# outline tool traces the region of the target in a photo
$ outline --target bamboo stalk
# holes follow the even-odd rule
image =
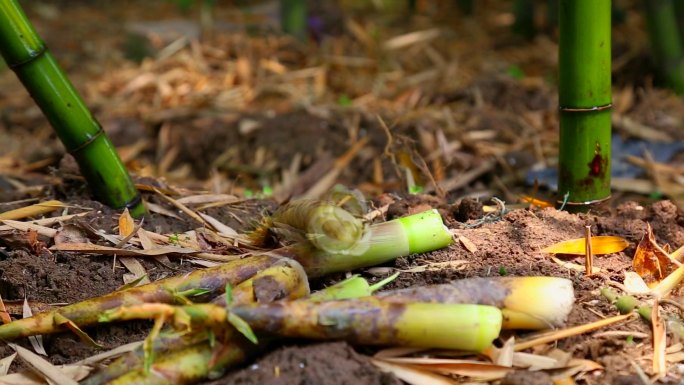
[[[145,212],[143,202],[119,156],[100,125],[94,118],[33,27],[21,8],[17,0],[2,0],[0,4],[0,53],[13,71],[24,85],[43,112],[69,153],[74,156],[82,173],[97,199],[110,206],[119,209],[128,208],[133,216],[142,216]]]
[[[684,94],[684,50],[682,46],[681,35],[683,33],[678,26],[678,22],[677,17],[682,15],[682,11],[677,9],[684,8],[680,0],[675,1],[671,0],[644,0],[643,3],[647,28],[649,35],[654,58],[656,64],[665,84],[670,88],[679,94]]]
[[[534,5],[535,1],[531,0],[515,0],[513,3],[513,12],[515,17],[515,21],[512,28],[513,32],[528,40],[532,40],[536,33],[534,18],[534,12],[535,8]]]
[[[561,201],[567,195],[567,206],[573,210],[584,210],[610,197],[611,149],[611,13],[610,0],[560,0],[559,25],[560,29],[559,62],[560,147],[559,162],[559,192]]]
[[[300,40],[304,41],[307,36],[307,7],[306,0],[280,0],[280,7],[281,27],[283,31],[295,37]]]

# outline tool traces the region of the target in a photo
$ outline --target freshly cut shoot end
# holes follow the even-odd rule
[[[334,272],[348,271],[353,269],[375,265],[390,261],[399,257],[436,250],[450,245],[453,241],[452,234],[444,225],[441,217],[437,210],[433,209],[424,212],[373,225],[368,228],[368,248],[365,252],[358,254],[317,252],[312,255],[302,256],[300,261],[310,276],[319,276]]]
[[[510,277],[502,278],[510,289],[510,293],[504,301],[503,308],[521,314],[527,314],[530,318],[523,323],[521,318],[515,318],[519,323],[512,320],[504,323],[506,329],[533,329],[558,327],[564,325],[571,310],[575,299],[573,286],[571,281],[563,278],[538,276],[540,277]]]
[[[503,328],[508,329],[543,329],[563,326],[574,302],[574,292],[571,281],[563,278],[551,277],[499,277],[497,278],[475,278],[459,280],[446,284],[410,288],[379,293],[378,297],[384,300],[397,303],[414,302],[425,302],[450,304],[461,303],[470,303],[494,306],[504,310]]]

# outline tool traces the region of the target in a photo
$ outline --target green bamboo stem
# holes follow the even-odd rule
[[[133,216],[142,216],[145,211],[141,198],[116,151],[99,124],[92,115],[43,42],[20,7],[17,0],[2,0],[0,4],[0,53],[24,85],[45,115],[69,153],[73,155],[96,198],[111,207],[119,209],[128,208]]]
[[[555,32],[558,27],[559,19],[558,20],[559,10],[559,0],[547,0],[547,11],[546,13],[547,17],[546,24],[546,29],[550,32]]]
[[[475,6],[476,5],[474,0],[456,0],[456,2],[457,6],[464,16],[471,16],[474,14]]]
[[[568,208],[572,210],[584,210],[610,197],[611,149],[611,11],[610,0],[560,0],[559,26],[560,30],[559,59],[560,148],[559,161],[559,201],[566,201]]]
[[[644,0],[643,2],[647,27],[650,38],[654,59],[657,64],[659,72],[665,84],[670,88],[679,94],[684,94],[684,51],[682,47],[682,41],[680,37],[682,32],[681,28],[678,28],[677,17],[681,12],[677,13],[676,10],[683,7],[680,0],[675,1],[671,0]],[[679,4],[675,7],[675,3]]]
[[[512,28],[513,32],[521,36],[526,39],[531,40],[533,39],[536,33],[534,18],[534,11],[535,9],[533,0],[515,0],[513,3],[513,12],[515,17],[515,21]]]
[[[306,0],[280,0],[280,7],[281,27],[284,32],[293,36],[302,41],[306,39],[307,35],[307,9]]]
[[[684,2],[680,1],[674,1],[674,12],[676,20],[678,33],[679,33],[679,38],[680,42],[684,42]]]

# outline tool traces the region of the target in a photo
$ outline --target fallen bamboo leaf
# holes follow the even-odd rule
[[[34,224],[25,222],[21,222],[12,220],[2,220],[1,222],[7,226],[11,228],[23,231],[36,231],[40,235],[50,238],[54,238],[58,231],[54,229],[44,226]]]
[[[124,283],[127,284],[138,280],[138,284],[145,284],[151,282],[147,277],[148,273],[142,264],[134,257],[128,256],[124,256],[117,254],[119,260],[131,274],[124,275]],[[118,224],[119,234],[123,239],[116,245],[120,247],[124,246],[130,238],[136,234],[138,229],[143,227],[141,226],[136,226],[135,222],[127,209],[127,207],[119,217]]]
[[[181,217],[175,212],[160,205],[156,204],[152,202],[146,202],[145,205],[150,212],[156,213],[170,217],[180,220],[181,220]]]
[[[372,359],[371,362],[383,371],[390,373],[405,382],[412,385],[459,385],[459,383],[447,377],[432,373],[428,371],[418,369],[408,366],[394,364],[376,359]]]
[[[527,349],[535,346],[552,342],[568,337],[585,333],[594,330],[634,317],[634,313],[630,313],[628,314],[620,315],[604,319],[587,324],[577,326],[546,333],[538,337],[532,337],[529,339],[516,343],[515,350],[518,351]]]
[[[415,44],[432,40],[440,36],[441,32],[438,28],[435,28],[426,30],[410,32],[405,34],[388,39],[383,43],[383,48],[389,50],[394,50],[402,48]]]
[[[55,384],[55,382],[48,381],[33,371],[29,370],[23,372],[8,374],[0,377],[0,384],[7,385],[36,385]],[[60,372],[65,376],[75,381],[79,381],[85,378],[93,370],[91,367],[83,365],[66,365],[62,366],[57,366]],[[61,383],[57,383],[56,384],[61,385]]]
[[[88,211],[82,213],[66,215],[55,217],[29,221],[20,223],[26,223],[48,227],[61,222],[64,222],[71,219],[87,215],[92,212]],[[0,231],[14,229],[14,227],[5,225],[0,227]]]
[[[25,218],[30,217],[34,217],[38,216],[55,211],[61,208],[66,207],[61,201],[55,200],[50,200],[25,207],[13,210],[6,211],[0,214],[0,220],[16,220]]]
[[[427,371],[432,372],[470,377],[478,381],[490,381],[502,379],[505,375],[513,370],[511,367],[503,366],[481,361],[437,358],[413,357],[403,357],[401,358],[387,358],[381,359],[385,362],[396,364],[405,365]]]
[[[154,188],[154,192],[168,202],[201,224],[209,228],[213,228],[210,224],[205,221],[199,214],[176,200],[163,193],[159,189]]]
[[[118,347],[105,352],[94,355],[78,361],[73,364],[76,365],[91,365],[97,363],[102,362],[109,359],[117,357],[121,355],[132,351],[139,347],[141,347],[144,341],[136,341]]]
[[[224,224],[218,220],[209,215],[200,212],[199,215],[206,221],[212,225],[219,235],[233,237],[231,236],[236,236],[239,234],[232,228]]]
[[[178,202],[187,205],[191,205],[206,204],[220,202],[227,204],[227,202],[237,202],[241,199],[234,195],[228,194],[200,194],[198,195],[194,195],[183,197],[177,199]]]
[[[462,235],[458,235],[458,239],[462,246],[471,253],[476,253],[478,250],[477,246],[469,239]]]
[[[1,359],[0,360],[0,383],[2,383],[2,378],[1,376],[5,376],[8,372],[11,365],[13,361],[17,356],[17,352],[15,352],[9,356],[5,357]]]
[[[151,250],[157,248],[158,246],[149,236],[147,231],[140,227],[137,232],[137,236],[141,246],[143,250]],[[163,255],[152,257],[158,262],[166,267],[170,266],[171,263],[167,255]]]
[[[575,271],[579,272],[583,272],[587,271],[585,266],[570,262],[566,261],[564,261],[552,255],[551,259],[556,263],[562,267]],[[592,266],[592,274],[596,274],[602,271],[599,267]]]
[[[44,348],[42,335],[35,335],[33,336],[29,336],[29,340],[35,352],[40,355],[47,356],[47,353]],[[31,317],[33,315],[30,307],[26,298],[24,298],[23,307],[23,312],[22,317],[25,318]]]
[[[56,251],[75,252],[106,255],[129,256],[154,256],[174,254],[192,255],[198,253],[198,251],[191,249],[179,247],[164,246],[148,250],[126,249],[87,243],[75,243],[71,244],[67,244],[55,245],[50,248],[51,251]]]
[[[629,242],[623,238],[616,236],[595,236],[591,238],[591,244],[592,250],[595,255],[616,253],[624,250],[629,246]],[[586,238],[579,238],[560,242],[542,249],[541,252],[545,253],[556,254],[585,255],[586,251]]]
[[[78,385],[77,381],[66,375],[56,367],[44,359],[28,350],[20,346],[13,343],[7,344],[14,349],[22,360],[23,361],[42,376],[59,385]]]

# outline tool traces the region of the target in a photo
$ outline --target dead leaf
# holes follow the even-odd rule
[[[458,235],[458,239],[462,246],[471,253],[476,253],[478,250],[477,246],[469,239],[462,235]]]
[[[633,260],[633,270],[643,278],[647,285],[651,286],[656,284],[671,273],[673,269],[673,264],[669,256],[655,241],[655,237],[649,224],[647,228],[647,233],[644,235],[637,248]]]
[[[2,223],[10,227],[18,230],[27,231],[34,231],[41,235],[49,238],[53,238],[57,234],[57,230],[44,226],[34,224],[30,223],[11,220],[2,220]]]
[[[50,248],[50,250],[57,251],[64,251],[85,253],[107,255],[130,256],[153,256],[173,254],[195,254],[199,252],[192,249],[177,247],[165,246],[149,250],[142,250],[124,249],[93,244],[65,244],[61,245],[56,245]]]
[[[554,262],[563,267],[571,270],[581,272],[585,272],[586,268],[584,265],[582,265],[566,261],[564,261],[554,256],[550,257]],[[592,267],[592,274],[596,274],[602,271],[599,267],[593,266]]]
[[[61,208],[66,207],[63,203],[57,200],[51,200],[13,210],[6,211],[0,214],[0,220],[16,220],[25,218],[30,217],[34,217],[38,216],[55,211]]]
[[[119,217],[118,224],[119,235],[124,238],[128,236],[134,232],[135,228],[135,221],[131,216],[127,207]]]
[[[8,343],[8,345],[14,349],[22,360],[43,377],[59,385],[78,385],[78,382],[63,373],[56,367],[41,357],[22,347],[13,343]]]
[[[177,199],[178,202],[187,205],[207,204],[211,203],[222,202],[237,202],[241,200],[234,195],[228,194],[202,194],[198,195],[187,196]]]
[[[624,238],[616,236],[593,236],[591,239],[591,245],[594,255],[617,253],[625,249],[629,246],[629,242]],[[560,242],[542,249],[541,252],[555,254],[585,255],[586,251],[586,242],[585,238],[579,238],[566,241]]]
[[[400,379],[411,385],[459,385],[459,383],[446,377],[423,370],[416,369],[409,366],[394,364],[379,360],[374,359],[370,361],[383,371],[391,373]]]
[[[402,357],[400,358],[389,358],[383,359],[384,362],[394,364],[403,365],[407,365],[413,368],[433,372],[471,377],[480,380],[485,380],[489,381],[503,378],[505,375],[513,370],[512,368],[481,361],[460,359],[431,358],[429,357]]]
[[[119,256],[119,260],[131,274],[124,275],[123,279],[125,284],[137,281],[139,285],[150,283],[150,281],[147,277],[147,273],[144,267],[135,257],[129,256],[123,256],[116,254]],[[116,246],[123,246],[124,240],[129,239],[137,232],[135,221],[130,214],[127,207],[120,216],[118,222],[119,235],[124,239]]]
[[[211,216],[200,212],[199,215],[206,221],[211,224],[219,235],[231,237],[239,235],[234,229]]]
[[[33,335],[29,336],[29,340],[35,352],[46,357],[47,353],[44,348],[42,335]],[[28,302],[26,298],[24,298],[23,307],[23,311],[22,318],[30,318],[33,314]]]
[[[16,352],[9,356],[2,359],[0,359],[0,376],[6,375],[8,372],[11,365],[13,361],[17,356]],[[0,378],[0,383],[2,383],[2,381],[1,376]]]

